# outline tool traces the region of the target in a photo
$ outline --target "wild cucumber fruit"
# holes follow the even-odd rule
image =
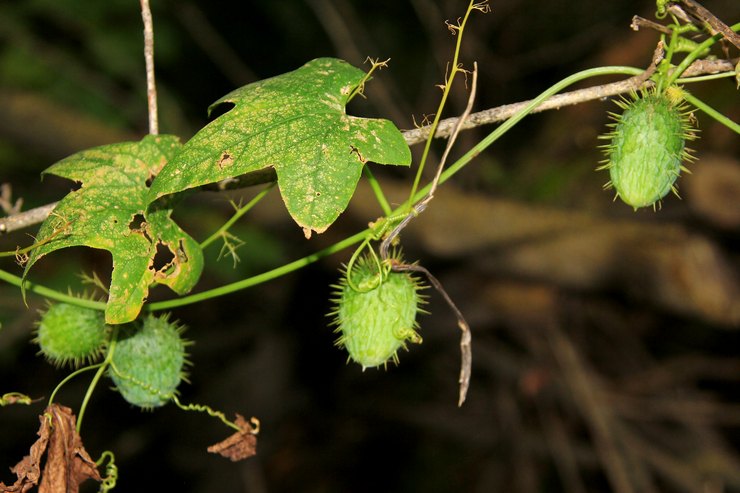
[[[386,266],[380,269],[376,259],[369,256],[362,256],[350,270],[345,269],[344,276],[336,287],[335,308],[330,314],[334,316],[333,325],[337,326],[336,332],[341,334],[335,343],[339,346],[347,349],[350,359],[360,364],[363,368],[385,366],[389,360],[398,363],[397,350],[406,347],[406,342],[421,343],[422,339],[417,332],[416,316],[422,299],[418,291],[423,288],[418,280],[409,273],[390,271]]]
[[[185,378],[184,367],[187,363],[185,347],[190,343],[182,339],[183,327],[174,322],[170,322],[168,316],[156,317],[148,314],[142,322],[136,322],[122,326],[115,344],[109,374],[123,398],[131,404],[146,409],[150,409],[164,405],[174,394],[179,384]]]
[[[106,344],[109,332],[105,322],[103,312],[66,303],[57,303],[51,305],[46,312],[42,313],[41,319],[37,324],[36,335],[33,341],[40,346],[40,353],[44,355],[48,361],[57,366],[63,366],[68,364],[74,367],[78,367],[87,362],[91,362],[101,355]]]
[[[655,204],[671,190],[678,195],[674,184],[682,170],[688,172],[681,162],[694,160],[684,142],[696,139],[696,130],[691,126],[692,114],[683,102],[682,91],[679,87],[672,87],[661,93],[649,89],[639,95],[632,93],[632,100],[624,99],[615,102],[624,110],[622,114],[609,113],[614,120],[609,126],[613,129],[601,138],[610,140],[609,144],[603,146],[607,158],[597,170],[609,170],[611,179],[604,188],[614,188],[618,197],[635,209]]]

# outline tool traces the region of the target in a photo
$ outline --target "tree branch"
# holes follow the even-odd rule
[[[149,119],[149,133],[156,136],[159,132],[158,121],[157,96],[154,65],[154,42],[153,23],[149,0],[140,0],[142,18],[144,26],[144,51],[146,67],[147,95]]]
[[[681,0],[687,10],[689,11],[690,15],[698,20],[698,25],[705,25],[712,34],[716,33],[720,33],[731,43],[740,50],[740,36],[711,12],[695,0]],[[676,2],[672,2],[672,7],[677,7]]]
[[[572,91],[556,95],[547,100],[532,112],[539,112],[587,102],[634,91],[643,86],[646,78],[644,73],[625,80]],[[37,208],[0,218],[0,235],[29,227],[44,221],[57,203],[45,205]],[[530,102],[525,101],[497,107],[470,114],[460,129],[464,130],[499,122],[506,120]],[[274,169],[270,168],[235,178],[204,186],[205,190],[222,191],[267,183],[276,179]],[[725,72],[734,72],[738,59],[728,59],[726,60],[698,60],[691,64],[683,74],[683,77],[688,77]],[[406,141],[410,146],[424,141],[428,137],[431,125],[415,129],[402,131]],[[434,138],[446,138],[450,136],[458,122],[458,117],[441,120]]]
[[[553,96],[535,109],[533,113],[559,108],[626,93],[639,89],[645,82],[645,77],[641,74],[622,81],[567,92]],[[528,105],[531,101],[524,101],[485,110],[471,114],[462,126],[463,130],[506,120]],[[738,60],[699,60],[695,62],[684,72],[683,77],[734,71],[734,67]],[[409,145],[414,145],[426,140],[429,134],[430,127],[426,126],[412,130],[404,131],[404,137]],[[455,128],[458,118],[448,118],[440,122],[435,138],[447,138]]]
[[[5,217],[0,219],[0,234],[7,233],[25,228],[43,222],[49,215],[59,202],[55,202],[49,204]]]

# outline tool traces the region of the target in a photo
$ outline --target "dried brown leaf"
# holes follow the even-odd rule
[[[45,414],[51,416],[52,427],[47,458],[40,484],[39,493],[73,493],[78,492],[80,484],[90,478],[98,481],[102,480],[94,462],[84,448],[81,438],[76,431],[76,418],[69,408],[54,404],[47,409]]]
[[[30,454],[26,456],[11,469],[12,473],[16,474],[17,479],[13,485],[7,486],[0,481],[0,492],[7,493],[25,492],[37,485],[41,474],[41,468],[40,464],[42,456],[46,450],[49,439],[51,427],[48,419],[44,415],[40,415],[40,427],[37,433],[39,437],[36,441],[30,448]]]
[[[235,462],[256,455],[256,448],[257,440],[256,436],[259,431],[259,422],[256,418],[252,418],[249,423],[243,416],[236,414],[235,424],[239,427],[241,431],[235,433],[223,441],[208,447],[208,452],[219,454]]]
[[[10,470],[17,476],[16,482],[10,486],[0,483],[0,493],[25,493],[38,484],[40,478],[39,493],[77,493],[82,482],[90,478],[98,481],[102,480],[94,462],[85,450],[80,437],[76,430],[76,418],[70,409],[53,403],[40,417],[39,439],[30,447],[30,454],[26,456]],[[41,472],[41,458],[48,451],[42,475]]]

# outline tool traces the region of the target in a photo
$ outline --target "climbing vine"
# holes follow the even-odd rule
[[[0,221],[0,232],[8,232],[44,220],[33,242],[1,255],[15,258],[23,271],[0,270],[0,279],[21,289],[25,296],[43,296],[51,304],[38,323],[35,341],[48,361],[72,370],[51,393],[32,454],[13,469],[18,479],[12,487],[0,482],[0,491],[20,491],[40,482],[64,482],[73,490],[86,478],[101,482],[101,491],[111,491],[119,474],[112,451],[105,451],[95,463],[81,445],[81,426],[92,394],[104,378],[131,404],[148,410],[172,403],[184,410],[203,412],[220,420],[235,433],[211,450],[235,460],[254,455],[260,421],[237,416],[233,421],[208,405],[181,402],[177,389],[189,370],[183,324],[169,316],[172,308],[201,303],[276,279],[326,257],[354,247],[337,282],[334,313],[339,345],[362,367],[385,367],[399,363],[398,350],[423,341],[419,320],[424,296],[442,296],[458,319],[461,357],[458,404],[465,402],[472,372],[473,334],[461,312],[422,260],[409,263],[400,255],[403,229],[433,204],[435,191],[533,111],[631,92],[608,135],[606,164],[617,196],[632,207],[657,206],[672,189],[691,158],[685,143],[698,137],[691,124],[701,112],[740,134],[740,126],[691,94],[686,86],[692,82],[739,76],[736,70],[710,57],[710,48],[722,40],[738,48],[737,25],[728,26],[694,2],[657,2],[656,18],[664,21],[653,57],[644,68],[611,66],[588,69],[564,78],[531,100],[502,112],[472,113],[477,87],[477,65],[460,58],[465,32],[475,15],[491,12],[487,2],[470,2],[461,19],[447,24],[456,41],[432,123],[403,133],[388,119],[347,115],[346,104],[364,91],[372,73],[387,66],[387,61],[370,60],[367,72],[335,57],[314,59],[292,71],[240,87],[217,100],[208,111],[219,115],[184,143],[180,137],[158,133],[153,61],[153,29],[148,3],[143,0],[151,132],[138,141],[112,144],[84,150],[57,162],[42,172],[75,181],[79,187],[33,218],[19,211]],[[369,227],[309,255],[266,272],[200,292],[197,285],[206,266],[203,251],[221,240],[223,253],[236,259],[241,242],[231,231],[267,194],[278,193],[287,213],[307,239],[327,231],[347,208],[362,177],[368,181],[384,215],[369,219]],[[78,245],[112,253],[111,284],[96,283],[98,297],[59,292],[34,282],[35,265],[44,257],[62,258],[62,249]],[[264,187],[247,205],[234,204],[234,215],[199,243],[171,217],[185,198],[209,187],[222,189],[246,186]],[[392,207],[373,171],[377,165],[416,167],[404,203]],[[452,163],[446,162],[461,130],[497,121],[504,121]],[[55,401],[66,382],[93,374],[85,399],[75,413]],[[468,107],[461,116],[442,120],[456,78],[466,80]],[[434,137],[447,137],[447,145],[432,180],[423,183]],[[619,82],[562,94],[570,85],[599,76],[630,76]],[[48,453],[47,463],[67,465],[74,474],[63,477],[46,468],[41,478],[24,472],[39,467],[42,453]],[[168,300],[149,303],[149,290],[156,285],[167,285],[177,296]],[[28,395],[4,389],[1,406],[32,403]],[[413,163],[409,146],[424,142],[419,163]],[[70,431],[64,451],[48,444],[61,439],[62,430]],[[702,69],[702,63],[715,63],[712,69]]]

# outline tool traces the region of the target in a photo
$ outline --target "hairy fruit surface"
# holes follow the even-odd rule
[[[419,281],[409,273],[388,271],[379,272],[377,263],[370,257],[365,256],[359,259],[336,287],[335,310],[330,314],[335,316],[334,323],[337,327],[336,332],[341,334],[336,344],[347,349],[350,359],[360,364],[363,368],[385,366],[389,360],[398,363],[397,351],[406,346],[406,342],[421,343],[422,339],[417,332],[416,316],[422,301],[419,291],[421,287]]]
[[[66,303],[57,303],[52,305],[43,314],[37,325],[36,336],[33,341],[40,346],[40,353],[44,355],[48,361],[57,366],[63,366],[69,364],[77,368],[87,362],[91,362],[101,355],[108,338],[108,329],[105,323],[103,312]]]
[[[616,103],[623,109],[622,115],[610,113],[613,119],[612,131],[601,137],[611,141],[604,147],[606,159],[599,170],[608,169],[611,178],[604,188],[614,188],[618,197],[635,209],[655,204],[671,191],[676,192],[674,184],[682,170],[688,171],[681,163],[693,159],[685,145],[685,141],[696,139],[696,134],[690,123],[691,115],[682,101],[679,88],[670,88],[669,95],[650,91],[632,95],[632,101],[624,99]]]
[[[184,367],[187,362],[185,349],[188,343],[181,338],[183,328],[174,322],[170,322],[167,316],[157,317],[148,314],[141,323],[132,323],[121,327],[119,336],[114,348],[109,375],[126,401],[141,408],[148,409],[162,406],[173,396],[179,384],[185,378]]]

